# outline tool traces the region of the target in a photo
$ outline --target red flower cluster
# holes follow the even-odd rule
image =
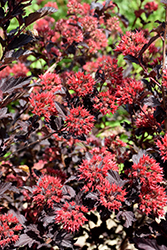
[[[43,6],[46,7],[52,7],[56,9],[58,9],[57,3],[55,2],[48,2]]]
[[[15,63],[12,67],[8,66],[4,68],[4,69],[0,71],[0,79],[3,78],[10,77],[8,76],[13,76],[17,78],[18,77],[25,77],[29,71],[25,65],[23,63],[19,62],[17,63]]]
[[[107,179],[105,179],[107,175],[109,170],[111,169],[115,171],[118,171],[118,167],[115,161],[114,162],[115,156],[110,153],[110,152],[105,149],[107,148],[98,149],[100,148],[94,148],[89,152],[93,154],[92,158],[88,160],[83,160],[83,162],[79,167],[79,169],[78,169],[80,173],[79,178],[80,180],[84,180],[86,183],[83,188],[85,191],[86,192],[90,190],[92,191],[96,190],[96,188],[102,186],[105,181]]]
[[[98,190],[100,194],[100,203],[104,206],[111,211],[117,210],[122,206],[122,202],[126,201],[125,200],[126,191],[121,187],[115,184],[116,183],[110,184],[108,180],[104,180],[106,181],[103,184],[103,185],[98,186]]]
[[[87,48],[89,51],[89,53],[95,53],[98,51],[96,50],[101,50],[107,46],[107,39],[104,30],[104,28],[100,27],[100,21],[93,15],[94,11],[95,10],[90,10],[90,5],[86,3],[82,4],[75,0],[70,0],[68,3],[68,9],[67,13],[73,16],[67,20],[63,19],[60,20],[56,23],[55,28],[55,32],[58,32],[63,39],[64,37],[64,40],[61,45],[62,45],[62,49],[66,48],[68,44],[70,46],[73,42],[78,43],[83,42],[88,45]]]
[[[117,104],[120,106],[124,104],[128,104],[137,103],[142,91],[144,90],[143,83],[134,79],[129,78],[125,78],[127,79],[124,79],[121,86],[118,86],[118,89],[116,94],[117,96]]]
[[[54,22],[55,22],[54,18],[49,17],[45,17],[45,18],[38,20],[34,26],[34,29],[38,32],[38,36],[39,35],[45,39],[49,39],[50,38],[54,35],[54,31],[50,28],[52,27]]]
[[[118,61],[110,56],[103,55],[105,56],[100,57],[95,61],[97,62],[87,62],[83,67],[86,71],[91,73],[95,72],[99,69],[104,73],[104,77],[108,84],[107,86],[109,86],[111,91],[111,85],[114,89],[117,85],[120,85],[122,81],[123,77],[122,71],[123,73],[123,68],[118,66]]]
[[[84,180],[85,184],[83,188],[85,192],[91,191],[96,191],[99,197],[99,203],[100,203],[111,211],[116,210],[118,210],[122,205],[122,203],[125,199],[126,191],[121,187],[115,183],[110,183],[107,179],[108,171],[111,170],[118,171],[118,167],[115,161],[115,157],[116,156],[112,155],[105,147],[100,149],[99,148],[95,148],[90,151],[93,155],[91,159],[87,160],[83,160],[83,162],[80,166],[79,168],[80,176],[79,174],[80,180]]]
[[[137,119],[136,119],[135,123],[137,127],[138,128],[143,127],[147,128],[148,127],[152,127],[152,129],[155,125],[157,123],[155,118],[153,114],[154,114],[155,109],[153,108],[147,107],[149,106],[144,105],[142,108],[143,112],[142,111],[137,115]]]
[[[61,209],[56,211],[56,213],[55,222],[61,224],[63,229],[68,231],[70,232],[74,232],[79,230],[80,226],[82,226],[87,220],[83,213],[88,213],[88,209],[82,205],[83,206],[78,205],[73,201],[71,202],[66,202]]]
[[[47,175],[44,175],[43,177],[39,179],[37,185],[34,186],[33,193],[33,202],[39,207],[43,207],[44,204],[46,204],[50,207],[52,207],[54,203],[54,202],[58,203],[61,201],[62,195],[62,186],[61,181],[59,178]]]
[[[158,8],[158,4],[154,1],[150,2],[147,2],[144,6],[144,7],[147,11],[151,13],[152,12],[157,10]]]
[[[70,87],[68,88],[74,90],[77,96],[85,96],[93,92],[93,87],[95,86],[95,82],[91,75],[89,74],[86,75],[82,72],[78,72],[68,78],[67,85]]]
[[[123,71],[122,67],[118,67],[117,60],[109,56],[102,56],[97,59],[96,62],[90,62],[86,63],[83,68],[87,71],[91,73],[96,72],[99,70],[99,74],[103,75],[102,76],[102,80],[107,82],[106,83],[108,84],[104,84],[102,89],[100,85],[101,90],[94,99],[94,108],[98,110],[103,114],[106,114],[112,112],[114,114],[118,107],[116,104],[116,95],[117,89],[119,85],[122,85],[123,77],[122,71]]]
[[[142,31],[138,32],[138,31],[135,32],[127,31],[125,35],[123,35],[120,42],[116,48],[115,51],[120,52],[124,55],[131,55],[137,57],[139,52],[145,43],[147,43],[147,39],[144,37],[144,33]]]
[[[56,74],[50,73],[48,73],[41,76],[40,75],[41,83],[41,87],[35,87],[33,91],[30,96],[30,102],[33,108],[33,113],[40,116],[43,115],[48,122],[49,120],[51,115],[57,115],[57,113],[58,113],[55,105],[55,101],[61,99],[59,95],[59,91],[61,90],[61,82],[59,76]],[[58,95],[55,94],[57,93]]]
[[[90,13],[93,13],[93,10],[90,10],[90,5],[86,3],[80,4],[82,3],[78,3],[80,2],[76,0],[69,0],[67,5],[68,9],[67,14],[72,14],[84,16]]]
[[[156,144],[160,150],[160,155],[161,155],[163,160],[166,161],[167,159],[167,134],[165,134],[165,135],[161,140],[157,140]]]
[[[110,113],[114,114],[118,108],[118,106],[116,104],[116,97],[111,94],[109,90],[106,91],[100,92],[99,92],[97,96],[92,100],[94,100],[94,104],[93,106],[96,110],[100,111],[103,115],[110,114]]]
[[[163,72],[162,84],[166,89],[167,87],[167,69],[164,69]]]
[[[83,134],[87,135],[91,130],[94,126],[95,119],[94,116],[90,115],[89,111],[84,108],[80,106],[76,107],[78,108],[74,108],[70,109],[70,114],[65,118],[66,126],[66,131],[73,134],[73,135],[78,136]]]
[[[139,208],[148,215],[149,214],[154,214],[156,217],[163,216],[165,212],[163,208],[166,206],[167,202],[167,197],[165,191],[165,189],[160,185],[163,179],[163,170],[155,160],[147,155],[142,155],[144,156],[140,159],[138,164],[134,163],[132,167],[132,177],[140,180],[141,186],[140,195],[139,193],[140,203]]]
[[[10,243],[14,243],[19,239],[18,232],[22,230],[22,227],[17,218],[12,215],[14,214],[1,214],[0,217],[0,247],[5,247],[9,246]]]
[[[122,33],[122,28],[121,30],[120,23],[118,17],[114,17],[116,16],[112,17],[108,19],[107,20],[106,27],[109,31],[113,32],[117,32]]]

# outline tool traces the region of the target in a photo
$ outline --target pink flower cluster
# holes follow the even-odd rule
[[[0,247],[6,247],[10,245],[10,243],[15,243],[19,238],[18,232],[22,230],[22,226],[19,222],[17,218],[10,213],[11,214],[0,214]]]
[[[26,74],[30,71],[29,70],[24,64],[19,61],[20,62],[15,63],[14,65],[10,67],[10,66],[5,67],[4,69],[0,71],[0,79],[3,78],[10,77],[8,76],[13,76],[17,78],[18,77],[24,77],[28,75]]]
[[[117,46],[115,50],[115,51],[120,52],[124,55],[131,55],[137,57],[140,51],[143,46],[143,45],[147,43],[147,39],[144,36],[144,35],[143,31],[138,32],[138,31],[135,32],[127,31],[125,35],[122,36],[121,40]]]

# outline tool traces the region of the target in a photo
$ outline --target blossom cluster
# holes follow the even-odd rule
[[[40,81],[41,79],[40,85],[39,87],[35,87],[33,90],[33,91],[30,96],[30,104],[32,105],[33,109],[33,113],[40,116],[44,116],[47,122],[48,121],[49,121],[51,115],[57,115],[58,113],[55,103],[56,101],[61,99],[59,95],[56,95],[61,89],[62,88],[60,79],[58,75],[53,73],[47,73],[45,74],[40,76]]]
[[[132,178],[137,178],[140,182],[141,187],[139,196],[140,200],[139,205],[139,209],[147,214],[153,214],[157,217],[162,216],[165,214],[164,207],[166,206],[167,200],[165,189],[162,185],[163,177],[163,170],[157,162],[152,158],[147,155],[143,155],[139,160],[139,162],[132,165]]]
[[[78,136],[83,134],[86,135],[89,133],[94,126],[94,122],[95,120],[94,116],[90,114],[88,110],[81,106],[76,107],[78,108],[72,108],[70,109],[70,113],[65,119],[66,125],[66,129],[67,131],[75,136]]]
[[[166,161],[167,159],[167,134],[165,134],[165,135],[161,140],[157,140],[156,142],[156,146],[157,145],[160,151],[160,155],[161,155],[163,160]]]
[[[11,243],[15,243],[19,238],[18,232],[22,230],[22,226],[19,222],[17,218],[10,213],[11,214],[7,213],[9,214],[0,214],[0,247],[6,247],[10,245]]]
[[[5,78],[11,76],[13,76],[17,78],[20,77],[24,77],[28,75],[26,74],[30,71],[29,70],[25,65],[25,64],[20,62],[19,60],[18,62],[11,66],[7,66],[2,70],[0,72],[0,79]]]
[[[77,205],[76,202],[72,201],[73,202],[66,202],[61,209],[60,209],[56,211],[55,222],[60,224],[61,226],[62,224],[63,229],[68,231],[69,232],[74,232],[79,230],[79,229],[87,220],[84,214],[88,212],[88,209],[84,206]]]
[[[115,161],[115,156],[110,153],[105,147],[100,148],[102,149],[97,148],[93,148],[90,152],[93,156],[88,160],[86,159],[82,161],[84,162],[80,165],[78,170],[80,174],[79,173],[79,178],[80,180],[84,180],[84,184],[83,188],[84,192],[93,191],[97,192],[97,193],[99,197],[99,203],[106,207],[107,208],[112,211],[114,210],[118,210],[122,205],[122,203],[125,199],[126,191],[120,186],[115,183],[110,183],[108,179],[107,180],[108,172],[109,170],[118,171],[118,167]]]
[[[33,193],[33,201],[36,205],[40,207],[46,204],[50,207],[53,207],[54,202],[58,204],[61,200],[62,196],[62,186],[61,182],[59,178],[48,175],[44,175],[40,180],[39,178],[37,185],[34,186]]]

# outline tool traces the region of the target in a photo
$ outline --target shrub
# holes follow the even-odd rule
[[[156,20],[150,32],[146,27],[157,10],[167,4],[165,0],[159,5],[154,1],[145,3],[141,0],[138,9],[134,9],[134,20],[132,24],[121,12],[121,6],[112,1],[85,3],[75,0],[69,0],[67,4],[67,15],[58,19],[57,10],[60,3],[49,2],[34,12],[26,14],[25,8],[31,5],[31,1],[2,0],[0,10],[1,43],[0,78],[0,203],[0,249],[52,249],[100,249],[101,245],[109,249],[129,249],[132,243],[138,249],[167,249],[166,207],[167,203],[166,187],[167,135],[167,83],[166,62],[166,22]],[[84,238],[84,245],[79,244],[79,238]],[[13,22],[17,24],[15,29],[10,28]],[[118,125],[112,130],[114,124]],[[30,25],[34,25],[32,31]]]

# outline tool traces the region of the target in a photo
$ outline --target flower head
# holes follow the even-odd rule
[[[56,213],[55,222],[58,223],[62,224],[63,229],[67,230],[69,232],[74,232],[79,230],[80,226],[82,226],[87,220],[85,216],[84,217],[84,213],[87,213],[88,211],[86,207],[78,205],[74,202],[69,202],[71,203],[66,202],[63,207],[59,210],[56,211]]]
[[[87,160],[87,159],[82,161],[84,162],[79,166],[79,169],[78,169],[80,173],[79,176],[80,180],[84,180],[86,184],[85,184],[83,188],[85,191],[85,192],[89,190],[93,191],[96,190],[97,186],[98,186],[102,185],[105,181],[105,179],[107,176],[109,170],[111,169],[117,171],[118,171],[118,167],[115,161],[114,160],[114,155],[112,155],[108,150],[107,152],[106,148],[98,149],[100,148],[95,148],[89,152],[93,154],[92,158]]]
[[[82,72],[78,72],[74,75],[73,75],[68,79],[67,84],[68,85],[70,89],[74,90],[77,95],[80,96],[84,96],[93,92],[93,88],[95,84],[95,82],[91,75],[89,74],[86,75]]]
[[[66,124],[66,129],[70,134],[71,132],[74,136],[78,136],[83,134],[87,135],[91,130],[94,126],[95,119],[94,116],[90,115],[89,111],[84,108],[80,106],[76,108],[72,108],[70,111],[70,113],[68,116],[67,115],[65,120]]]
[[[46,204],[50,207],[52,207],[54,203],[54,202],[59,203],[62,197],[62,186],[61,181],[59,178],[48,175],[44,175],[43,177],[39,179],[38,183],[34,186],[33,193],[33,202],[37,204],[37,206],[42,206],[45,204]]]
[[[9,213],[10,214],[1,214],[0,217],[0,247],[5,247],[9,246],[10,243],[14,243],[19,239],[18,232],[22,230],[22,226],[21,225],[16,217]]]
[[[166,206],[167,202],[167,197],[165,191],[165,190],[161,185],[162,179],[163,181],[163,170],[155,160],[147,155],[143,155],[140,159],[138,163],[134,163],[132,167],[132,177],[135,179],[139,179],[141,184],[140,195],[139,193],[140,203],[139,208],[148,215],[149,214],[154,214],[156,217],[163,216],[165,212],[163,208]]]
[[[164,137],[160,140],[157,140],[156,144],[160,150],[160,155],[161,155],[163,160],[166,161],[167,159],[167,132]]]

